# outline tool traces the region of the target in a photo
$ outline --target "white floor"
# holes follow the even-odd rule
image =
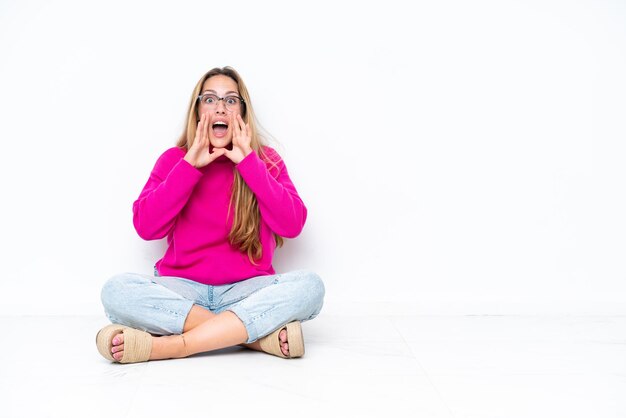
[[[2,341],[0,345],[0,416],[6,418],[29,417],[235,417],[243,416],[330,417],[551,417],[626,417],[626,317],[433,316],[368,317],[322,315],[303,325],[307,352],[302,359],[286,360],[241,348],[233,348],[182,359],[125,365],[113,364],[101,358],[95,347],[95,333],[107,322],[105,317],[0,317]]]

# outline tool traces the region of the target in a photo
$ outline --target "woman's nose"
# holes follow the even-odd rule
[[[219,100],[216,105],[216,112],[225,114],[226,112],[226,108],[224,102],[221,100]]]

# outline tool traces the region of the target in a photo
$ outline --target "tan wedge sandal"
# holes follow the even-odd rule
[[[300,321],[295,321],[289,323],[270,334],[260,339],[259,340],[261,349],[265,352],[271,354],[284,358],[293,358],[302,357],[304,354],[304,343],[301,325]],[[285,356],[282,352],[280,346],[279,334],[282,329],[286,329],[287,330],[289,349],[289,356]]]
[[[152,345],[152,337],[149,333],[125,326],[116,324],[112,324],[101,329],[97,334],[96,339],[96,343],[98,350],[102,356],[111,361],[122,363],[132,363],[148,361],[151,353]],[[113,345],[112,341],[115,335],[121,332],[124,336],[124,347],[122,359],[117,360],[112,356],[111,349]]]

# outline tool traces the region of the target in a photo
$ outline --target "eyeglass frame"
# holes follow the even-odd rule
[[[241,104],[245,107],[245,101],[241,96],[237,95],[229,95],[222,97],[218,96],[217,94],[211,93],[203,93],[205,94],[200,94],[197,98],[198,102],[199,100],[201,105],[204,102],[200,101],[203,96],[208,95],[214,96],[217,97],[217,102],[216,100],[215,107],[219,101],[224,101],[224,106],[227,107],[226,104],[225,99],[231,97],[235,97],[239,100],[240,100]]]

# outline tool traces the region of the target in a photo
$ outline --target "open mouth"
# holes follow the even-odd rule
[[[222,121],[218,121],[214,123],[213,122],[212,129],[213,133],[216,138],[221,138],[225,136],[228,130],[228,124]]]

